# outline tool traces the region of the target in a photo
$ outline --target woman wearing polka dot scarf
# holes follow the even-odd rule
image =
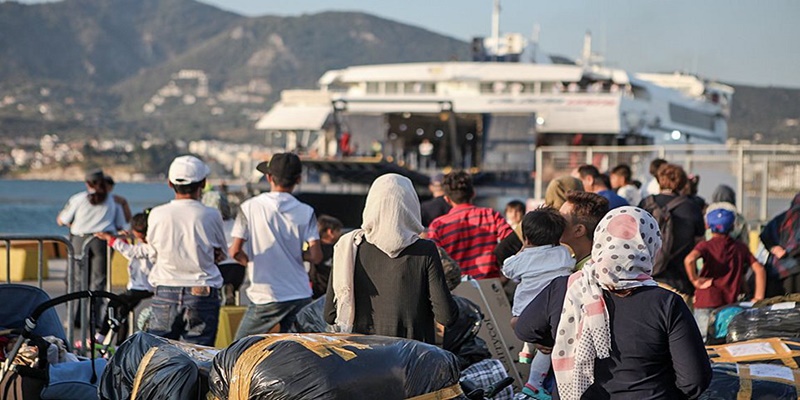
[[[556,280],[526,308],[520,317],[516,331],[520,339],[537,344],[544,351],[552,350],[552,363],[556,378],[558,396],[563,399],[610,398],[662,399],[695,398],[705,390],[710,379],[710,367],[699,332],[685,303],[676,295],[658,287],[651,275],[653,257],[662,244],[657,222],[649,213],[637,207],[621,207],[609,212],[595,229],[591,259],[583,269],[567,278]]]

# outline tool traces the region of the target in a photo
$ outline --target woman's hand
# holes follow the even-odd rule
[[[114,238],[115,237],[111,234],[106,232],[98,232],[93,235],[101,240],[108,241]]]
[[[778,258],[783,258],[786,254],[786,250],[782,247],[778,245],[771,247],[770,249],[770,253],[771,253]]]
[[[713,278],[707,278],[701,277],[699,278],[698,278],[692,282],[696,289],[707,289],[711,287],[713,282]]]
[[[552,350],[552,347],[549,347],[538,344],[534,344],[534,345],[537,350],[538,351],[544,354],[551,354]]]
[[[227,259],[227,253],[221,248],[216,248],[215,246],[214,251],[214,255],[215,263],[219,264],[220,263],[221,263]]]

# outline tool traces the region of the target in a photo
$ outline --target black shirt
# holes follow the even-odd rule
[[[318,264],[313,264],[309,271],[309,277],[312,288],[312,298],[316,299],[325,295],[327,290],[330,273],[332,266],[332,261],[334,245],[322,243],[321,246],[322,256],[323,254],[322,261]]]
[[[435,245],[432,241],[420,239],[402,251],[398,257],[392,259],[371,243],[365,241],[358,247],[354,275],[355,318],[353,332],[365,334],[373,334],[417,340],[433,344],[435,340],[434,320],[445,326],[452,325],[458,318],[458,309],[446,285],[443,268]],[[326,295],[325,318],[329,324],[334,324],[336,316],[333,288],[330,284]]]
[[[504,261],[508,258],[518,253],[523,246],[522,242],[517,234],[510,234],[498,244],[493,251],[497,259],[498,266],[502,268]]]
[[[673,243],[667,268],[661,273],[652,277],[657,281],[663,282],[684,293],[690,295],[694,293],[694,287],[689,280],[684,267],[684,260],[694,247],[696,237],[702,237],[705,233],[705,225],[702,210],[695,201],[688,200],[683,202],[672,211]],[[678,196],[665,194],[654,195],[656,204],[663,207]],[[639,207],[644,208],[646,198],[640,202]]]
[[[682,299],[672,292],[654,286],[637,288],[628,297],[621,297],[604,291],[604,298],[608,309],[611,326],[611,354],[609,358],[595,360],[595,382],[581,398],[585,399],[629,399],[633,400],[656,399],[695,399],[708,387],[711,377],[710,363],[699,331],[691,313]],[[526,307],[520,316],[515,329],[516,335],[523,341],[553,347],[567,288],[568,277],[561,277],[556,279]],[[559,399],[558,394],[554,392],[554,399]]]
[[[447,214],[452,207],[445,201],[443,195],[423,202],[421,204],[421,222],[424,227],[428,227],[432,221],[440,216]]]

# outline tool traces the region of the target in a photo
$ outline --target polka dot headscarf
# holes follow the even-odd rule
[[[560,397],[565,400],[578,399],[594,381],[594,358],[606,358],[610,356],[611,343],[608,312],[603,297],[602,290],[619,290],[656,285],[651,276],[653,259],[661,244],[661,237],[657,222],[648,212],[639,208],[627,206],[613,209],[601,220],[595,231],[591,259],[583,269],[570,277],[552,356],[552,360]]]

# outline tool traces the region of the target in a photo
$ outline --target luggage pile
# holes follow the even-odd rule
[[[214,357],[219,350],[212,348],[173,341],[142,332],[137,332],[126,340],[117,350],[104,370],[100,381],[99,392],[101,400],[116,400],[166,398],[176,400],[193,400],[206,397],[208,390],[208,379]]]
[[[797,293],[792,295],[773,297],[754,304],[750,303],[740,303],[721,307],[713,311],[709,321],[708,344],[715,344],[730,343],[760,338],[779,337],[800,337],[800,305],[797,301],[800,297]]]
[[[750,308],[748,304],[738,304],[722,307],[714,311],[709,326],[709,343],[715,343],[707,348],[712,365],[713,375],[710,387],[700,398],[705,400],[718,399],[771,399],[800,398],[800,339],[795,339],[800,337],[800,306],[791,299],[781,298],[772,298],[756,304]]]
[[[210,392],[218,400],[250,398],[284,400],[317,399],[402,399],[419,398],[442,399],[455,398],[461,395],[458,365],[454,355],[437,347],[417,341],[385,337],[342,334],[269,334],[251,336],[238,340],[215,356],[210,377]]]
[[[444,399],[457,398],[462,395],[457,361],[454,355],[437,347],[416,341],[376,336],[333,334],[278,334],[250,336],[239,340],[222,350],[182,343],[139,332],[122,344],[103,372],[99,392],[102,400],[165,398],[176,400],[214,399],[345,399],[404,399],[417,398]]]

